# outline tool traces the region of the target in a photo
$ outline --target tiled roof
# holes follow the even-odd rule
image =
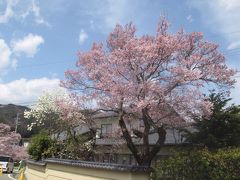
[[[90,168],[103,169],[120,171],[137,172],[150,172],[151,170],[152,169],[146,166],[127,165],[115,164],[103,163],[95,162],[83,161],[77,160],[59,159],[54,158],[50,158],[43,161],[39,162],[31,160],[28,160],[27,163],[37,165],[44,166],[48,163],[62,164],[65,165],[76,166],[86,168]]]
[[[30,164],[41,166],[45,166],[46,164],[46,162],[42,161],[28,160],[27,159],[27,163]]]
[[[85,161],[73,160],[60,159],[50,158],[51,159],[46,159],[45,162],[50,163],[62,164],[66,165],[77,166],[87,168],[108,169],[106,170],[128,171],[131,172],[149,172],[151,169],[149,167],[145,166],[127,165],[115,164],[104,163],[94,162]]]
[[[117,113],[113,112],[100,112],[98,113],[94,115],[93,114],[93,118],[97,118],[95,119],[102,118],[116,117],[117,117]]]

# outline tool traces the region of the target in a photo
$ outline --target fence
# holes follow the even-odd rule
[[[52,158],[46,160],[42,162],[38,162],[29,160],[27,163],[26,176],[28,180],[149,180],[149,175],[150,169],[146,167],[140,166],[121,165],[117,164],[111,164],[91,162],[71,160],[56,159]]]

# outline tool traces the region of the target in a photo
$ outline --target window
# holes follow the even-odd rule
[[[110,157],[110,163],[117,163],[117,154],[111,154]]]
[[[101,127],[101,135],[104,136],[111,135],[112,133],[112,124],[102,124]]]
[[[99,162],[100,161],[100,157],[99,154],[95,154],[94,156],[94,160],[95,162]]]
[[[106,153],[104,153],[102,159],[103,162],[105,163],[109,163],[110,161],[110,154]]]
[[[1,162],[9,162],[10,157],[1,156],[0,159]]]

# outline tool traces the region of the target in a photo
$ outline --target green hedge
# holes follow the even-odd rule
[[[227,149],[225,150],[220,150],[216,152],[210,152],[207,150],[200,150],[193,152],[184,153],[180,153],[174,156],[164,160],[159,161],[156,166],[152,175],[152,179],[157,180],[165,179],[172,180],[235,180],[240,179],[240,149]]]

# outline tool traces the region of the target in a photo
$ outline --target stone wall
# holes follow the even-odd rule
[[[71,160],[51,159],[46,160],[42,162],[38,162],[29,160],[27,164],[26,173],[26,177],[30,180],[149,180],[149,175],[150,169],[146,167],[136,166],[124,165],[114,164],[110,164],[91,162]]]

